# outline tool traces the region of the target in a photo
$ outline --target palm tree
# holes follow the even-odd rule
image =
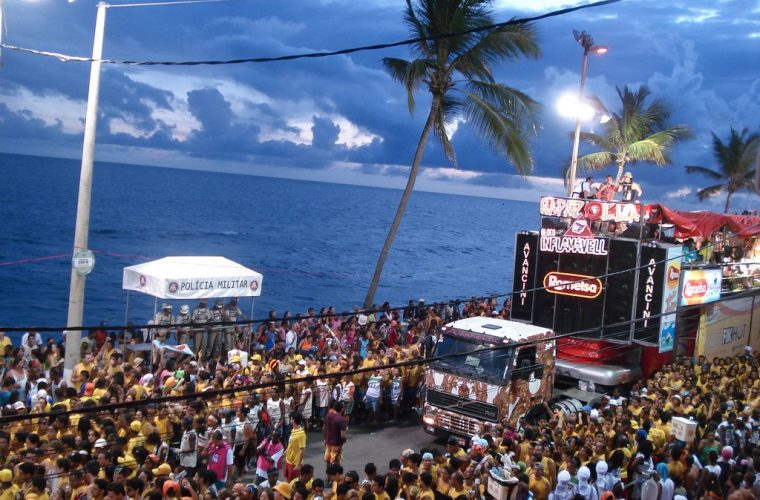
[[[700,166],[686,166],[687,173],[700,173],[721,183],[701,189],[696,193],[700,200],[714,196],[725,190],[727,194],[725,203],[724,212],[728,212],[731,198],[734,193],[742,189],[754,190],[753,180],[755,175],[753,164],[760,148],[760,133],[756,132],[749,134],[748,129],[744,128],[741,132],[731,128],[727,145],[713,132],[713,153],[718,165],[718,170]]]
[[[384,58],[383,63],[392,78],[402,84],[406,90],[409,112],[413,113],[415,106],[414,93],[424,86],[433,98],[415,152],[407,183],[378,259],[373,277],[364,302],[365,309],[371,305],[388,255],[412,192],[431,130],[440,142],[448,159],[456,166],[455,154],[446,130],[447,125],[463,120],[475,126],[497,152],[505,154],[521,174],[530,173],[533,165],[528,138],[529,133],[537,131],[535,120],[538,104],[521,91],[495,82],[491,66],[503,60],[523,56],[538,57],[540,52],[532,25],[518,24],[482,29],[494,23],[490,6],[493,0],[414,0],[407,0],[404,19],[416,41],[411,47],[415,59],[410,61],[394,58]]]
[[[646,101],[651,93],[647,86],[643,85],[635,90],[626,85],[622,90],[616,87],[622,106],[620,113],[613,113],[612,118],[603,125],[605,134],[581,133],[580,140],[598,147],[602,150],[579,157],[578,164],[580,169],[586,171],[600,170],[613,164],[617,166],[616,182],[620,180],[626,165],[639,162],[651,162],[658,166],[662,166],[671,163],[668,154],[672,145],[681,140],[691,137],[691,130],[682,124],[666,128],[666,123],[670,114],[664,102],[657,98],[647,105]]]

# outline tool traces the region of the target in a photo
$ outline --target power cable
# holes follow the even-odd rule
[[[106,64],[116,64],[136,66],[186,66],[209,65],[229,65],[247,63],[264,63],[288,61],[302,59],[312,59],[344,55],[366,51],[374,51],[414,44],[426,41],[436,41],[523,24],[534,22],[586,9],[599,7],[621,1],[622,0],[602,0],[593,3],[560,9],[536,16],[514,19],[504,22],[479,27],[464,31],[448,33],[433,36],[413,38],[395,42],[368,45],[331,51],[304,53],[272,57],[243,58],[226,60],[178,61],[143,61],[102,59],[97,61]],[[1,43],[0,47],[15,51],[56,58],[63,62],[96,62],[90,57],[73,56],[65,54],[20,47]]]
[[[38,326],[4,327],[0,326],[0,330],[8,332],[34,330],[38,332],[58,332],[68,330],[96,330],[104,327],[99,326]],[[194,327],[227,326],[240,326],[282,321],[292,321],[296,318],[275,317],[254,319],[240,320],[233,322],[227,321],[203,323]],[[459,304],[474,300],[488,300],[511,296],[518,292],[513,291],[468,298],[450,299],[426,304],[425,307],[438,307],[447,305],[453,302]],[[582,282],[592,279],[602,279],[651,267],[651,263],[647,263],[618,271],[572,280],[568,280],[567,284]],[[145,329],[188,327],[188,324],[178,323],[170,323],[161,325],[151,324],[110,326],[108,330],[123,330],[130,329],[134,330]],[[313,315],[309,318],[316,319],[353,316],[378,312],[371,309],[357,310]],[[655,261],[655,265],[682,259],[683,255],[676,256]],[[544,290],[551,287],[540,286],[518,291],[529,293]],[[727,267],[746,264],[745,263],[719,263],[714,265],[721,267]],[[390,311],[403,311],[408,306],[399,306],[386,309]],[[741,230],[745,231],[760,227],[760,221]],[[709,248],[725,243],[723,242],[714,242],[703,246],[702,248]],[[726,235],[726,239],[739,236],[739,232],[731,232]]]
[[[229,394],[292,384],[313,382],[319,379],[331,379],[393,368],[401,368],[428,364],[434,361],[456,357],[460,357],[503,349],[510,349],[554,341],[561,338],[599,331],[597,327],[549,336],[544,338],[514,342],[509,342],[496,346],[479,348],[466,352],[449,354],[445,355],[356,369],[321,375],[313,375],[264,383],[250,384],[237,387],[212,390],[177,396],[164,396],[156,398],[149,398],[126,402],[111,403],[99,406],[81,407],[73,410],[39,413],[35,414],[36,419],[56,415],[64,415],[94,413],[123,408],[197,399],[204,399]],[[0,416],[0,424],[27,419],[30,414]],[[646,319],[642,317],[611,324],[606,326],[613,327],[629,325]],[[672,313],[651,314],[647,319],[652,320]],[[494,341],[499,341],[495,336]]]

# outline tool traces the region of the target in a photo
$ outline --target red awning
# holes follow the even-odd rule
[[[712,234],[727,226],[729,231],[741,237],[750,237],[760,235],[760,216],[738,215],[729,215],[706,211],[693,211],[695,212],[673,210],[663,205],[652,205],[650,209],[651,217],[649,222],[658,223],[669,223],[675,225],[675,238],[684,239],[694,237],[710,238]]]

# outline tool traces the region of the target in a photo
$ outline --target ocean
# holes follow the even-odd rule
[[[398,190],[211,172],[96,162],[94,173],[89,246],[96,255],[96,266],[86,281],[85,325],[123,325],[127,319],[141,325],[153,316],[154,299],[132,292],[126,317],[127,294],[121,287],[123,267],[171,255],[221,255],[260,272],[264,277],[261,297],[255,300],[254,318],[264,318],[269,310],[299,312],[331,305],[341,312],[361,305],[388,227],[402,192]],[[414,193],[388,259],[375,301],[379,304],[386,300],[396,307],[421,298],[429,302],[506,292],[511,290],[515,231],[539,227],[537,203],[418,192]],[[75,160],[0,154],[0,172],[5,182],[0,207],[3,235],[0,245],[0,327],[57,326],[66,324],[67,306],[80,162]],[[241,308],[248,314],[250,300],[241,298]]]

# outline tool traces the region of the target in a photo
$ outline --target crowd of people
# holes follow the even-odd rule
[[[606,175],[604,182],[595,182],[593,177],[589,176],[584,179],[577,182],[571,194],[572,198],[595,199],[603,201],[614,201],[618,193],[620,193],[620,201],[630,203],[639,203],[643,193],[641,186],[633,180],[633,176],[631,172],[625,172],[619,180],[614,181],[612,175]]]
[[[331,310],[265,322],[249,337],[242,325],[233,325],[231,346],[190,356],[169,350],[145,351],[131,349],[141,338],[134,332],[93,331],[82,342],[83,357],[67,385],[61,376],[61,347],[53,341],[41,346],[35,332],[29,332],[17,347],[0,332],[0,345],[6,350],[0,400],[0,498],[55,499],[231,498],[273,500],[388,500],[393,499],[466,500],[496,497],[500,500],[592,500],[615,499],[671,500],[758,498],[760,487],[760,353],[721,359],[682,359],[624,390],[618,389],[578,413],[551,411],[540,422],[494,423],[483,436],[452,437],[445,446],[403,451],[385,467],[369,461],[361,472],[343,469],[342,454],[348,427],[415,416],[424,364],[385,368],[400,361],[423,360],[432,347],[431,337],[444,322],[470,315],[508,316],[508,303],[470,301],[462,306],[413,304],[401,312],[382,306],[372,313],[340,317]],[[696,421],[696,436],[689,442],[677,440],[672,428],[674,416]],[[307,439],[324,443],[324,456],[320,463],[304,463]],[[165,337],[168,341],[179,333],[170,322]],[[349,445],[364,446],[359,439]]]
[[[0,500],[17,496],[27,498],[136,498],[164,498],[171,491],[179,498],[191,486],[199,498],[229,491],[239,480],[268,486],[273,468],[280,477],[298,475],[307,433],[334,431],[333,445],[325,463],[339,462],[341,431],[335,415],[341,416],[344,428],[357,422],[374,424],[415,415],[424,368],[421,362],[433,348],[432,336],[443,323],[464,316],[483,314],[508,317],[508,310],[498,306],[495,300],[431,305],[413,301],[403,310],[392,310],[387,303],[367,313],[337,315],[333,307],[294,316],[270,312],[270,320],[250,328],[234,299],[213,304],[214,313],[203,300],[192,310],[183,304],[176,315],[165,305],[148,328],[109,332],[105,325],[87,332],[81,343],[81,362],[74,367],[68,384],[63,375],[64,339],[49,338],[45,343],[37,331],[26,332],[16,345],[0,331],[2,374],[0,392],[0,474]],[[397,368],[385,366],[416,359],[420,362]],[[230,323],[215,326],[219,318]]]

